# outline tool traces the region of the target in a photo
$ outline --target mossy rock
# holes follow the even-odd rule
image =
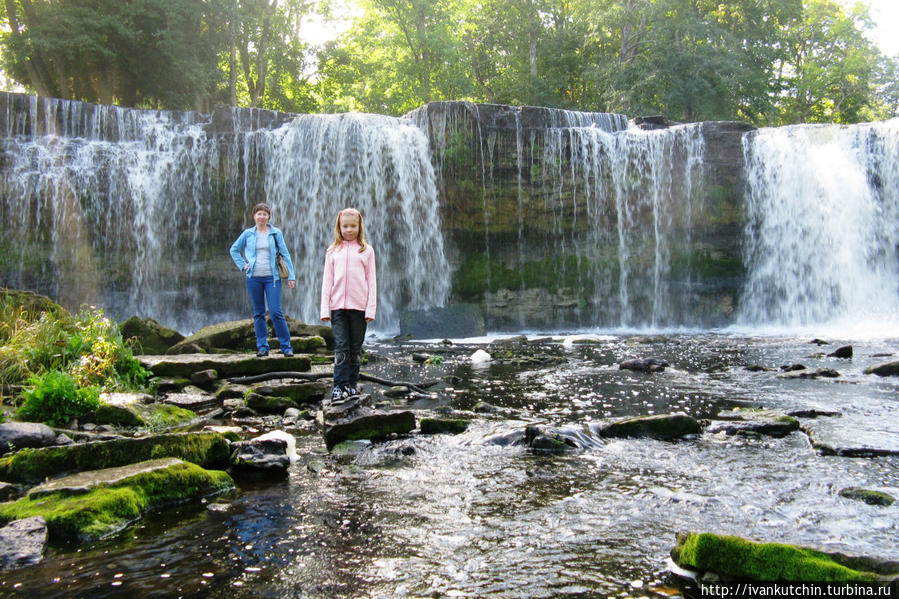
[[[412,412],[408,411],[396,412],[372,414],[334,425],[328,428],[325,433],[326,446],[329,451],[340,442],[351,440],[367,440],[376,441],[383,440],[394,434],[407,434],[415,428],[415,418]]]
[[[175,457],[209,468],[227,467],[230,451],[228,442],[222,434],[207,432],[194,433],[177,433],[157,435],[140,438],[128,438],[35,449],[24,449],[0,458],[0,479],[12,482],[37,483],[49,477],[65,474],[120,466],[156,458]]]
[[[617,421],[600,427],[598,434],[603,437],[627,438],[640,437],[649,437],[664,440],[671,440],[701,433],[702,429],[701,423],[694,418],[682,413],[676,413],[632,418]]]
[[[899,376],[899,361],[893,361],[870,366],[864,370],[864,374],[874,374],[882,377],[889,376]]]
[[[330,385],[323,382],[315,381],[313,382],[287,383],[273,385],[269,384],[258,385],[252,390],[257,393],[271,397],[278,397],[287,398],[298,404],[303,404],[314,403],[320,401],[330,389]]]
[[[296,353],[314,353],[318,350],[327,348],[326,342],[322,336],[318,335],[310,336],[291,336],[291,348]],[[280,344],[277,338],[268,338],[270,348],[273,350],[280,350]]]
[[[90,478],[95,482],[85,487],[67,487],[63,481],[57,481],[58,490],[46,489],[10,503],[0,504],[0,524],[28,517],[42,516],[46,521],[51,540],[56,542],[73,540],[86,541],[102,538],[120,530],[149,511],[225,492],[234,488],[234,482],[228,474],[222,471],[208,471],[196,465],[176,459],[161,459],[130,466],[133,474],[118,472],[112,476],[113,482],[107,483],[101,481],[110,474],[109,470],[92,472]]]
[[[888,507],[893,504],[896,500],[893,496],[887,493],[856,487],[851,487],[840,490],[839,495],[846,498],[865,502],[870,505],[875,505]]]
[[[0,302],[8,303],[17,306],[27,314],[25,315],[31,319],[37,319],[41,313],[45,312],[49,313],[58,319],[66,319],[71,317],[71,313],[66,309],[52,300],[45,296],[28,291],[19,290],[4,288],[0,288]]]
[[[141,404],[115,405],[105,404],[96,410],[95,419],[97,424],[108,424],[124,427],[147,427],[157,430],[170,428],[186,424],[197,418],[197,414],[191,410],[168,404],[154,403],[149,405]]]
[[[779,437],[785,436],[800,429],[800,422],[794,417],[780,412],[767,410],[738,409],[719,413],[716,417],[718,421],[714,422],[707,428],[707,432],[712,433],[722,432],[728,435],[766,435]]]
[[[258,358],[254,355],[242,354],[200,354],[167,355],[163,356],[141,356],[139,362],[156,376],[163,377],[189,378],[195,372],[212,369],[216,370],[221,379],[261,374],[277,371],[296,371],[305,372],[311,369],[310,357],[299,355],[288,357],[276,354],[263,358]]]
[[[422,418],[419,423],[419,427],[422,434],[459,434],[466,431],[470,421],[463,419],[450,419]]]
[[[255,332],[252,318],[243,320],[224,322],[204,327],[168,349],[166,353],[171,354],[194,353],[197,347],[207,352],[217,349],[227,349],[235,351],[244,351],[255,346]]]
[[[725,578],[775,582],[877,582],[887,577],[899,574],[899,566],[894,562],[878,562],[872,559],[847,556],[836,553],[826,553],[809,548],[793,545],[774,543],[759,543],[737,537],[710,533],[678,533],[676,546],[671,550],[671,557],[679,567],[702,572],[712,572]]]
[[[133,345],[135,354],[164,354],[171,347],[184,340],[185,336],[173,329],[164,326],[152,318],[141,319],[136,316],[132,316],[119,325],[123,339],[127,340],[132,339],[136,340]]]
[[[276,413],[282,413],[289,408],[299,408],[298,404],[293,400],[287,397],[279,397],[263,395],[259,393],[251,392],[246,395],[246,403],[248,407],[261,412]]]

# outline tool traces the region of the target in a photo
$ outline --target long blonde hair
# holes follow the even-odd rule
[[[340,227],[340,217],[346,214],[358,217],[359,227],[359,232],[356,240],[360,246],[358,252],[361,253],[365,251],[368,242],[365,240],[363,220],[361,213],[354,208],[345,208],[338,213],[335,225],[335,238],[333,242],[329,247],[329,251],[338,249],[344,240],[341,234]]]

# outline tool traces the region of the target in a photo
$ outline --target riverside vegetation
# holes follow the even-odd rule
[[[50,432],[40,442],[24,435],[12,442],[5,428],[0,439],[0,467],[0,526],[0,536],[15,549],[0,557],[0,568],[28,567],[41,562],[45,544],[86,543],[113,536],[150,513],[220,495],[215,510],[261,484],[278,484],[301,458],[312,473],[328,470],[317,461],[327,454],[337,465],[360,452],[359,440],[400,442],[393,459],[415,454],[414,444],[402,444],[409,436],[462,435],[483,415],[529,420],[514,409],[479,402],[466,411],[443,407],[404,409],[403,403],[428,402],[427,382],[398,384],[385,391],[373,410],[366,407],[354,421],[339,421],[352,407],[324,406],[332,342],[327,327],[290,324],[304,355],[258,359],[248,354],[253,346],[252,323],[221,323],[185,339],[150,320],[131,319],[119,326],[93,308],[72,315],[43,297],[7,289],[3,294],[3,409],[9,419],[0,428],[30,421]],[[706,584],[719,580],[800,581],[853,581],[895,585],[899,571],[895,561],[879,558],[857,558],[795,545],[753,542],[733,536],[696,532],[679,534],[671,555],[677,565],[697,577],[681,585]],[[620,439],[654,439],[670,443],[712,435],[783,438],[800,430],[799,413],[788,415],[774,410],[738,409],[717,412],[712,420],[676,413],[614,419],[599,426],[550,426],[537,420],[523,428],[485,436],[483,443],[495,446],[522,446],[537,454],[562,456]],[[491,343],[492,364],[525,369],[556,369],[566,358],[550,352],[534,352],[524,337]],[[441,369],[456,359],[453,343],[429,344],[411,358],[421,369]],[[669,360],[652,357],[621,361],[617,371],[654,378],[672,366]],[[886,492],[846,488],[845,497],[888,508],[891,498]],[[169,347],[164,355],[134,355],[135,349],[157,343],[164,337]],[[297,442],[324,431],[322,448],[304,441],[306,456],[297,456]],[[166,408],[168,417],[152,420],[153,405]],[[26,552],[27,541],[43,534],[43,540]],[[368,381],[393,383],[368,374]],[[637,344],[664,341],[634,339]],[[746,368],[764,374],[766,367]]]

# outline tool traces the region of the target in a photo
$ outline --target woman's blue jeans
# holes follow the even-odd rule
[[[367,327],[367,322],[363,311],[347,309],[331,310],[331,316],[330,320],[334,337],[334,354],[335,358],[334,369],[334,387],[350,387],[355,386],[360,377],[361,357],[361,351]]]
[[[257,345],[257,350],[269,351],[268,338],[268,331],[265,318],[267,301],[268,309],[282,353],[292,351],[289,330],[281,306],[281,283],[276,284],[273,276],[267,277],[246,277],[246,284],[250,297],[253,311],[254,327]]]

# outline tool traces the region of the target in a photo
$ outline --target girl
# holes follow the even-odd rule
[[[231,256],[238,268],[246,272],[246,285],[251,299],[257,347],[257,356],[263,357],[269,354],[268,333],[265,319],[266,301],[282,354],[288,357],[293,356],[289,330],[281,308],[281,287],[276,264],[277,254],[281,253],[288,267],[288,287],[292,289],[296,287],[294,267],[281,230],[268,224],[272,212],[266,203],[260,203],[253,207],[254,226],[245,230],[232,245],[230,249]]]
[[[361,351],[368,323],[375,319],[377,286],[374,250],[365,239],[362,215],[356,209],[346,208],[339,213],[336,221],[334,241],[326,251],[321,297],[321,320],[331,324],[335,340],[334,386],[332,392],[332,400],[339,400],[357,394],[357,383],[360,375]]]

